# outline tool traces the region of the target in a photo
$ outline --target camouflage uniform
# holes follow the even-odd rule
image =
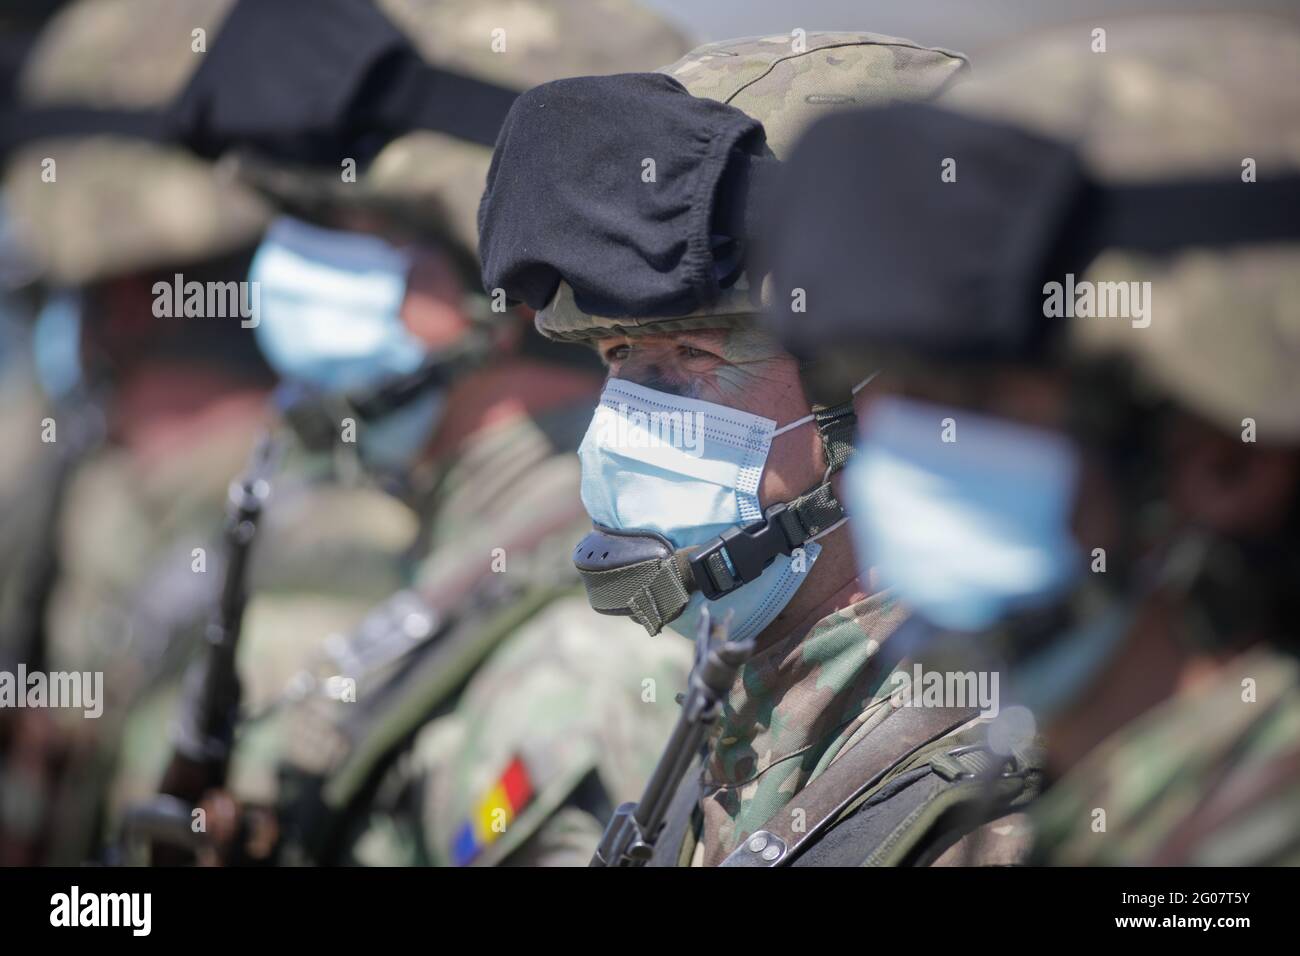
[[[575,604],[568,554],[585,523],[577,493],[578,469],[573,453],[591,412],[584,405],[497,426],[475,436],[447,466],[432,513],[433,543],[413,586],[430,624],[411,639],[392,634],[394,627],[355,633],[312,665],[318,677],[349,676],[356,680],[356,702],[314,696],[286,714],[287,753],[279,795],[295,859],[373,863],[470,862],[455,852],[446,832],[470,819],[508,765],[503,750],[523,761],[535,797],[530,814],[511,820],[508,840],[477,862],[498,861],[550,820],[587,778],[593,759],[615,755],[613,780],[602,778],[611,799],[623,799],[650,765],[674,715],[665,703],[684,681],[689,647],[645,644],[644,635],[609,625]],[[394,647],[366,666],[349,668],[348,661],[367,657],[369,640]],[[660,688],[658,707],[640,701],[644,679],[654,679]],[[628,736],[632,713],[659,716]],[[350,807],[362,815],[340,833]]]
[[[1035,853],[1041,863],[1056,865],[1257,866],[1300,865],[1300,774],[1295,770],[1300,754],[1300,666],[1293,655],[1258,648],[1223,665],[1213,679],[1173,696],[1099,745],[1048,791],[1034,809]]]
[[[357,626],[376,602],[409,582],[419,530],[417,514],[400,500],[366,483],[344,482],[311,454],[302,463],[292,454],[275,480],[254,548],[247,577],[254,591],[245,610],[237,661],[246,712],[258,717],[242,730],[238,754],[232,766],[232,786],[249,799],[267,801],[275,795],[270,773],[278,740],[276,708],[305,660],[325,641],[336,640]],[[167,729],[179,702],[179,679],[158,683],[152,693],[134,705],[123,735],[123,751],[113,785],[110,820],[116,822],[129,807],[154,795],[172,750]],[[185,554],[185,547],[203,539],[191,532],[170,543]],[[198,599],[204,614],[211,610],[213,595]],[[221,521],[204,531],[211,542]]]
[[[911,719],[890,698],[907,685],[910,663],[890,651],[888,639],[907,616],[889,593],[877,590],[865,599],[828,615],[809,629],[763,646],[742,667],[703,758],[678,791],[652,865],[709,865],[771,861],[762,852],[775,844],[763,831],[799,832],[823,824],[801,847],[794,865],[875,865],[933,861],[959,835],[940,830],[941,816],[962,805],[975,810],[965,827],[1007,815],[1036,792],[1035,754],[1025,751],[995,796],[947,785],[968,769],[952,767],[952,751],[983,746],[985,722],[964,715],[921,738],[901,729]],[[931,98],[956,80],[967,66],[959,55],[871,34],[808,34],[803,51],[793,46],[791,36],[762,37],[705,45],[662,71],[680,81],[690,93],[731,103],[763,122],[768,146],[779,160],[785,157],[804,126],[835,106]],[[583,314],[565,282],[538,318],[538,326],[548,337],[585,342],[605,336],[726,327],[752,322],[771,289],[744,275],[714,303],[686,316],[617,319]],[[974,860],[988,862],[1017,858],[1024,848],[1020,831],[1008,823]],[[912,744],[896,750],[880,742],[904,738]],[[883,758],[884,765],[869,771],[864,764]]]
[[[953,91],[946,105],[1017,124],[1075,145],[1091,175],[1107,185],[1204,178],[1252,189],[1242,176],[1247,156],[1257,164],[1259,182],[1296,172],[1300,159],[1300,95],[1292,78],[1300,41],[1295,25],[1260,14],[1125,18],[1108,27],[1109,52],[1094,53],[1089,29],[1058,30],[1005,51],[970,83]],[[1181,687],[1102,741],[1059,777],[1030,811],[1037,862],[1058,865],[1294,865],[1300,858],[1300,672],[1294,654],[1294,621],[1264,644],[1209,662],[1210,673]],[[1298,372],[1300,244],[1290,241],[1180,250],[1160,258],[1112,248],[1093,261],[1081,281],[1150,281],[1154,303],[1149,328],[1103,319],[1074,319],[1069,327],[1076,358],[1120,358],[1133,368],[1141,391],[1190,411],[1228,435],[1239,435],[1247,419],[1255,421],[1260,443],[1293,448],[1300,439],[1300,376]],[[1113,652],[1112,669],[1128,667],[1126,645]],[[1249,595],[1237,592],[1235,614],[1248,611]],[[1095,684],[1083,697],[1104,692]]]
[[[7,310],[9,302],[0,321],[6,324],[7,350],[0,358],[0,441],[7,452],[0,459],[0,670],[13,671],[17,661],[27,660],[34,668],[33,651],[39,652],[39,636],[31,625],[39,612],[29,595],[41,586],[39,570],[33,570],[51,537],[50,513],[58,504],[50,489],[48,458],[41,454],[40,423],[49,412],[38,382],[24,326],[27,317]],[[42,808],[46,761],[39,745],[25,749],[23,736],[33,737],[31,712],[0,712],[0,862],[7,864],[29,862],[45,822]]]

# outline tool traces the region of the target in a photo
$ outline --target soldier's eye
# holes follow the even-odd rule
[[[716,357],[708,351],[687,345],[682,345],[679,350],[681,355],[685,358],[689,359],[710,358]]]
[[[604,357],[607,364],[625,361],[628,357],[630,353],[630,346],[625,344],[610,347],[605,351]]]

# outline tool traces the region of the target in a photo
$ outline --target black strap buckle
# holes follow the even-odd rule
[[[734,590],[743,584],[757,579],[779,554],[791,554],[796,546],[789,541],[778,517],[788,509],[787,503],[781,502],[772,505],[764,511],[764,519],[747,526],[738,526],[726,530],[720,536],[691,555],[688,560],[694,581],[699,591],[709,600],[715,600]],[[725,581],[716,580],[708,560],[724,551],[722,559],[731,570]]]

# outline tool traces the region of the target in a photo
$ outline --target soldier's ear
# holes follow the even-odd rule
[[[1274,534],[1295,505],[1300,478],[1300,456],[1295,449],[1242,441],[1238,436],[1226,434],[1204,423],[1184,419],[1175,426],[1171,472],[1173,498],[1185,515],[1199,526],[1227,535]]]

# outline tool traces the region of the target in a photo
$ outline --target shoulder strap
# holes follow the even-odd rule
[[[977,708],[947,708],[901,707],[892,710],[877,728],[842,755],[821,775],[799,793],[798,800],[806,812],[804,831],[795,833],[787,806],[780,810],[723,861],[722,866],[772,867],[786,864],[825,830],[851,802],[877,783],[887,772],[924,745],[944,735],[977,715]]]

